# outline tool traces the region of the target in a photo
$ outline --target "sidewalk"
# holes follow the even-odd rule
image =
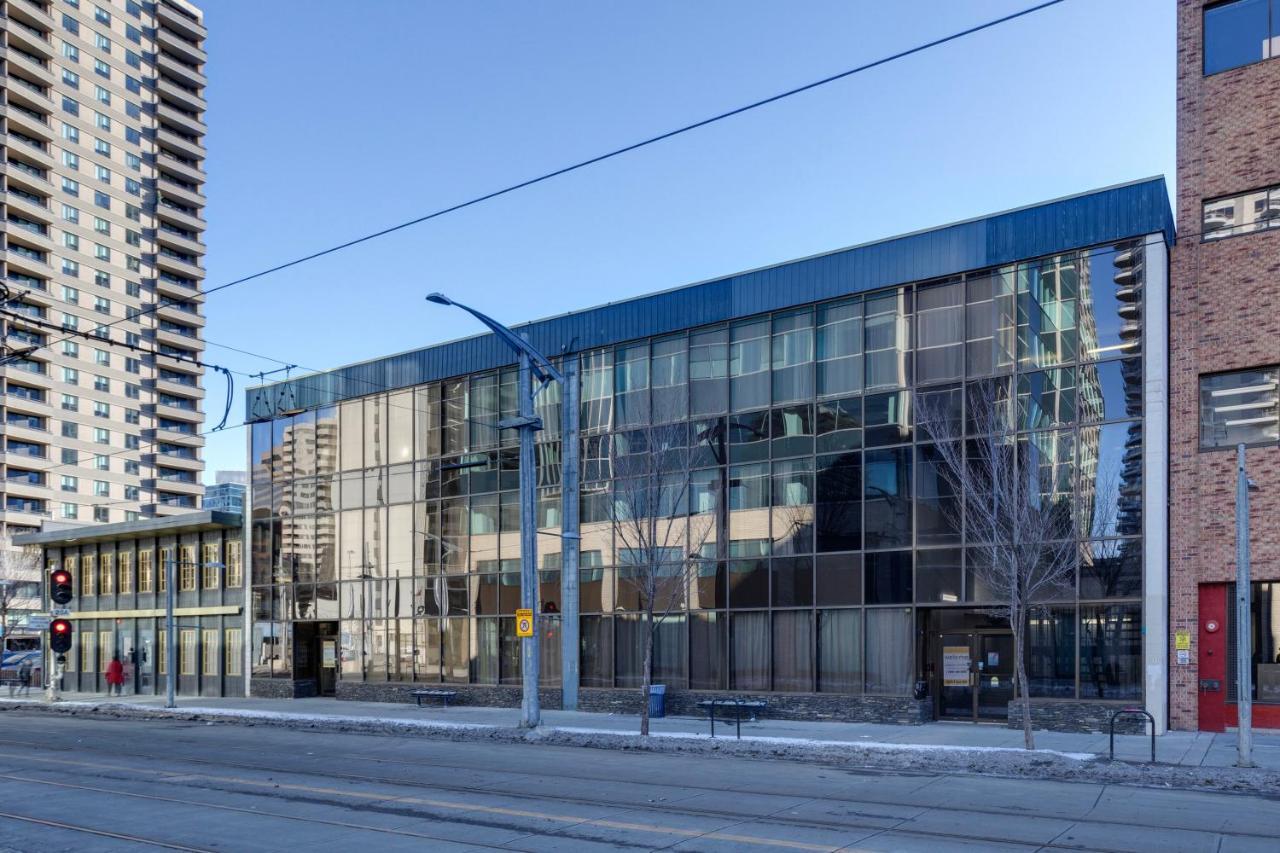
[[[743,741],[810,744],[814,742],[928,751],[1022,751],[1023,733],[997,725],[946,722],[915,726],[830,722],[804,722],[763,718],[742,724]],[[519,709],[465,706],[420,708],[409,704],[340,701],[329,698],[293,699],[184,697],[178,700],[179,711],[207,711],[277,719],[374,721],[412,726],[509,729],[518,726]],[[1156,739],[1158,762],[1185,767],[1228,768],[1236,763],[1235,733],[1171,732]],[[548,731],[632,735],[639,731],[639,716],[548,710],[542,712],[542,728]],[[1107,735],[1036,732],[1036,748],[1076,758],[1108,757]],[[706,718],[668,717],[651,721],[651,733],[665,738],[706,740],[710,732]],[[163,711],[164,697],[108,697],[101,694],[63,694],[63,703],[118,704],[141,710]],[[1254,733],[1253,760],[1258,768],[1280,771],[1280,733]],[[1116,757],[1130,761],[1150,761],[1150,741],[1148,736],[1116,735]],[[734,740],[733,719],[716,727],[717,739]],[[43,705],[41,699],[11,701]]]

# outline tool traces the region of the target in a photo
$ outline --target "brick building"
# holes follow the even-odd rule
[[[1234,507],[1236,444],[1246,443],[1248,473],[1259,487],[1252,497],[1254,726],[1280,728],[1280,531],[1272,521],[1280,511],[1280,449],[1277,445],[1277,387],[1280,358],[1280,140],[1280,62],[1269,61],[1280,56],[1280,0],[1178,1],[1177,221],[1179,240],[1172,254],[1170,305],[1170,573],[1170,724],[1175,729],[1222,730],[1236,721],[1232,600],[1235,574]],[[1178,645],[1191,645],[1179,659]]]

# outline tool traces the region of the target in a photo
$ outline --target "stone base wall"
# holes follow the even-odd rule
[[[1033,729],[1075,733],[1108,733],[1112,714],[1126,707],[1133,707],[1135,703],[1092,702],[1086,701],[1050,701],[1033,699],[1031,703],[1031,714]],[[1120,734],[1146,734],[1146,719],[1141,715],[1126,715],[1117,720],[1115,731]],[[1022,728],[1022,707],[1019,702],[1011,701],[1008,706],[1008,727],[1014,729]]]
[[[880,697],[816,694],[731,693],[681,690],[666,693],[666,714],[676,716],[706,716],[706,711],[696,705],[701,700],[731,696],[765,701],[768,707],[764,714],[767,718],[814,721],[868,722],[913,725],[922,725],[932,720],[932,703],[928,700],[916,700],[904,697]],[[338,681],[336,696],[342,700],[415,703],[409,691],[419,687],[453,690],[458,694],[449,704],[491,707],[519,707],[521,695],[519,686],[456,685],[395,683],[370,683]],[[582,688],[579,695],[579,709],[586,712],[637,714],[641,711],[643,697],[638,689],[620,689]],[[562,708],[559,688],[542,688],[539,693],[542,708],[553,711]]]
[[[250,680],[250,695],[254,697],[281,699],[308,698],[318,695],[317,686],[314,680],[310,679],[295,680],[283,679],[259,679],[255,678]]]

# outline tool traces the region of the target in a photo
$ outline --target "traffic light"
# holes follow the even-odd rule
[[[50,596],[53,603],[59,605],[66,605],[73,599],[73,593],[72,576],[70,572],[64,569],[58,569],[51,572],[50,577]]]
[[[65,654],[71,650],[73,629],[71,621],[64,619],[56,619],[51,622],[49,627],[50,639],[50,647],[53,652],[59,654]]]

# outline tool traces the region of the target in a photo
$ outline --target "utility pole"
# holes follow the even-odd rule
[[[564,383],[564,378],[551,362],[522,337],[506,326],[476,310],[452,300],[440,293],[432,293],[425,298],[432,303],[457,307],[469,313],[491,330],[499,340],[516,353],[519,367],[518,384],[518,416],[499,421],[499,429],[519,429],[519,486],[521,513],[521,608],[533,611],[533,636],[522,638],[521,654],[522,666],[522,703],[521,728],[535,728],[540,722],[540,706],[538,693],[539,671],[539,622],[537,614],[537,588],[536,547],[537,528],[536,507],[536,469],[534,455],[535,433],[543,428],[541,419],[535,415],[533,380],[537,379],[542,387],[553,381]]]
[[[1245,466],[1245,444],[1241,443],[1237,447],[1236,542],[1237,574],[1236,585],[1236,659],[1238,726],[1238,767],[1252,767],[1251,749],[1252,733],[1252,663],[1250,602],[1251,592],[1249,499],[1250,485]]]
[[[563,363],[562,404],[562,469],[561,480],[562,502],[561,620],[562,690],[562,708],[569,711],[577,710],[580,679],[579,638],[580,527],[579,404],[578,355],[571,352]]]

